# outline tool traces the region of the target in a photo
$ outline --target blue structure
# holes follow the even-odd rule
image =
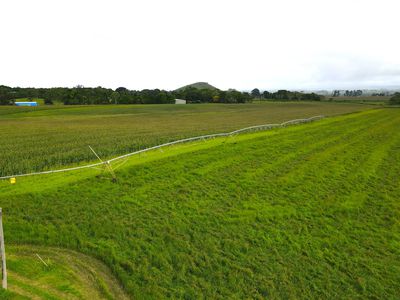
[[[37,102],[15,102],[15,105],[18,106],[38,106]]]

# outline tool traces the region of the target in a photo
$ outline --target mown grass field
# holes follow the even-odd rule
[[[87,145],[91,145],[103,158],[110,157],[180,138],[204,134],[228,131],[248,126],[274,122],[281,122],[297,118],[303,118],[321,114],[326,115],[333,115],[363,110],[371,107],[354,104],[340,104],[318,103],[283,103],[228,105],[165,105],[73,106],[40,106],[36,108],[28,107],[0,107],[0,176],[50,169],[61,166],[79,163],[86,161],[93,161],[95,157]]]
[[[117,184],[93,170],[18,179],[16,186],[0,181],[0,204],[4,212],[5,237],[8,244],[32,244],[69,248],[102,259],[120,280],[131,297],[141,299],[183,298],[242,299],[246,298],[265,299],[342,299],[367,298],[396,299],[400,293],[400,130],[400,109],[380,109],[326,119],[309,124],[172,147],[140,157],[133,157],[117,171]]]

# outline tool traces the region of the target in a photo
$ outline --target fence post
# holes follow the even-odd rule
[[[7,289],[7,280],[6,261],[5,251],[4,236],[3,230],[2,215],[2,208],[0,208],[0,246],[2,265],[1,263],[2,271],[2,287],[5,289]]]

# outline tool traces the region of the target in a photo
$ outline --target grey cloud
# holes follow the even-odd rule
[[[382,60],[360,57],[353,55],[344,56],[342,55],[331,55],[322,57],[317,60],[313,75],[314,81],[314,85],[322,86],[347,87],[369,87],[367,86],[375,87],[377,86],[400,85],[400,64],[388,64]]]

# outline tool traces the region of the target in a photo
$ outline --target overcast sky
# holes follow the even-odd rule
[[[103,86],[113,88],[123,86],[131,89],[160,88],[170,90],[196,81],[205,81],[222,89],[234,88],[239,89],[313,89],[358,88],[400,86],[400,0],[337,0],[333,1],[319,0],[245,0],[241,1],[229,0],[129,0],[35,0],[0,0],[0,21],[1,44],[0,51],[0,84],[15,86],[51,87],[56,86]]]

